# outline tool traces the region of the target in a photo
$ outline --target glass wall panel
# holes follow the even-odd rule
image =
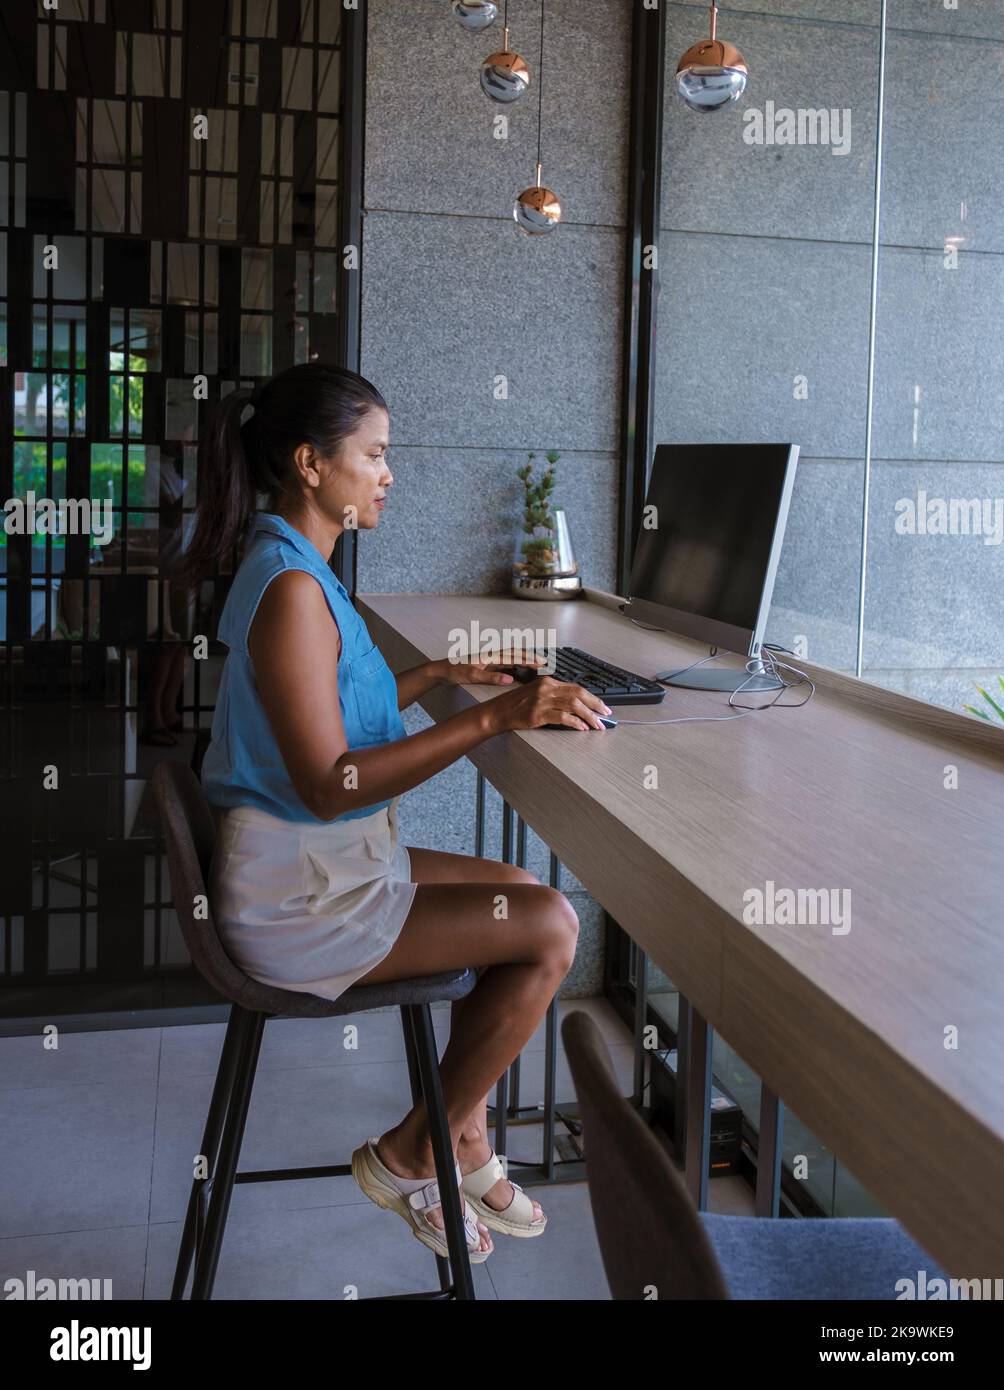
[[[869,360],[876,183],[881,6],[873,0],[742,0],[721,10],[717,34],[737,46],[749,66],[749,84],[738,104],[716,112],[694,112],[675,92],[675,70],[684,51],[709,33],[707,5],[671,2],[668,13],[662,157],[654,443],[797,443],[801,456],[765,639],[819,664],[853,673],[857,664],[869,403]],[[795,1115],[786,1112],[783,1144],[784,1188],[800,1209],[836,1214],[880,1214],[880,1209]],[[715,1081],[736,1100],[754,1134],[759,1124],[760,1080],[723,1039],[714,1039]],[[654,1004],[668,1014],[674,1001],[663,981],[655,981]],[[891,293],[906,318],[913,297]]]
[[[672,2],[667,29],[654,435],[656,443],[792,441],[801,449],[788,527],[766,637],[803,657],[848,671],[854,668],[859,594],[861,497],[863,489],[879,48],[878,6],[865,0],[788,0],[759,4],[747,0],[719,16],[719,35],[738,46],[751,71],[747,91],[737,106],[703,114],[688,108],[674,90],[675,69],[684,51],[708,33],[708,6]]]
[[[998,67],[1004,58],[1004,9],[991,3],[949,7],[888,0],[874,374],[869,397],[868,367],[881,7],[877,0],[743,0],[722,10],[718,34],[738,46],[751,70],[747,90],[735,108],[696,114],[678,98],[672,81],[680,55],[707,32],[707,6],[675,0],[669,11],[662,174],[655,438],[657,442],[793,440],[802,452],[766,637],[797,654],[956,710],[979,712],[998,722],[1004,691],[1004,588],[998,580],[1004,533],[1003,406],[995,307],[1004,289],[1004,220],[997,185],[1004,107],[993,96],[980,106],[979,124],[956,76],[976,60]],[[872,432],[866,484],[865,454],[869,420]]]
[[[1004,300],[1004,207],[1000,195],[1001,146],[1004,141],[1004,105],[998,93],[969,91],[960,76],[1004,67],[1004,7],[963,5],[954,10],[930,6],[925,25],[916,25],[913,5],[893,4],[887,44],[879,285],[873,425],[874,451],[868,514],[863,673],[870,680],[961,712],[970,705],[1001,725],[1002,719],[983,691],[1004,711],[1004,461],[1004,358],[999,319]]]
[[[708,6],[672,0],[669,6],[658,272],[655,443],[793,441],[802,451],[766,637],[804,657],[952,709],[1004,723],[1004,497],[1002,351],[997,315],[1004,298],[1004,208],[999,195],[1004,106],[993,87],[976,90],[973,80],[1004,65],[1004,7],[989,1],[955,6],[888,0],[880,114],[881,4],[876,0],[738,0],[721,11],[717,35],[736,45],[749,63],[749,83],[739,103],[713,113],[689,110],[675,90],[675,68],[685,50],[707,34]],[[818,1207],[834,1215],[878,1215],[876,1203],[790,1112],[783,1143],[786,1183],[798,1182]],[[729,1050],[716,1044],[715,1069],[755,1129],[754,1089],[743,1084]],[[668,1016],[676,1004],[669,981],[653,981],[653,1004]],[[881,113],[882,131],[878,182],[875,153]]]

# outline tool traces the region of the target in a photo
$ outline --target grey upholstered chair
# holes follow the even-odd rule
[[[592,1209],[607,1280],[614,1299],[698,1299],[895,1299],[897,1279],[917,1280],[919,1270],[926,1270],[928,1279],[947,1277],[894,1220],[885,1218],[776,1219],[697,1213],[683,1180],[664,1147],[620,1089],[604,1041],[593,1019],[580,1009],[563,1018],[562,1037],[578,1099]]]
[[[476,971],[467,969],[420,978],[350,988],[336,1000],[270,987],[247,976],[227,956],[214,925],[211,902],[205,918],[195,916],[195,898],[205,894],[215,839],[215,821],[194,770],[177,760],[158,763],[151,780],[163,828],[175,908],[192,961],[207,981],[232,1005],[202,1143],[209,1175],[193,1182],[177,1263],[171,1298],[182,1299],[194,1259],[191,1299],[211,1298],[234,1183],[250,1181],[277,1181],[350,1174],[351,1164],[238,1173],[237,1167],[265,1023],[272,1017],[326,1018],[394,1005],[400,1007],[413,1099],[424,1098],[428,1112],[450,1260],[436,1256],[440,1289],[388,1297],[425,1299],[474,1298],[460,1198],[441,1087],[430,1004],[464,998],[476,985]]]

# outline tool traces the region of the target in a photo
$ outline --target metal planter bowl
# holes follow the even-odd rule
[[[577,597],[582,593],[581,577],[577,574],[519,574],[514,572],[512,576],[511,589],[513,594],[522,598],[552,601]]]

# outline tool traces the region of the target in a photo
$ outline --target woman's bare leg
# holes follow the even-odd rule
[[[476,882],[481,883],[539,883],[537,877],[524,868],[489,859],[420,848],[410,847],[412,878],[416,883]],[[489,1160],[493,1147],[488,1137],[487,1109],[494,1083],[466,1120],[457,1144],[457,1160],[463,1174],[477,1170]],[[508,1178],[502,1178],[484,1193],[483,1200],[500,1212],[510,1205],[515,1194]],[[451,1035],[458,1025],[460,1015],[469,1004],[472,996],[451,1003]],[[533,1203],[533,1220],[539,1220],[544,1214],[537,1200],[531,1199]],[[481,979],[490,967],[481,967]]]
[[[547,886],[511,881],[494,884],[419,884],[410,913],[391,952],[358,983],[375,983],[450,970],[464,966],[492,966],[469,996],[471,1003],[459,1015],[439,1067],[453,1152],[472,1113],[530,1038],[573,960],[579,923],[565,896]],[[378,1154],[391,1170],[404,1177],[431,1176],[435,1170],[425,1105],[421,1102],[379,1140]],[[505,898],[507,917],[499,919],[495,914],[499,894]],[[441,1210],[430,1211],[430,1220],[442,1227]],[[492,1248],[487,1231],[482,1228],[482,1249]]]

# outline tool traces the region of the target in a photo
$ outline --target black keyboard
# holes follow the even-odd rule
[[[615,666],[579,649],[562,645],[555,650],[555,669],[551,673],[555,679],[582,686],[591,693],[600,697],[610,706],[622,704],[654,704],[663,701],[666,689],[657,682]],[[533,667],[512,667],[517,679],[524,682],[534,679],[538,673]],[[545,661],[548,653],[537,653]]]

